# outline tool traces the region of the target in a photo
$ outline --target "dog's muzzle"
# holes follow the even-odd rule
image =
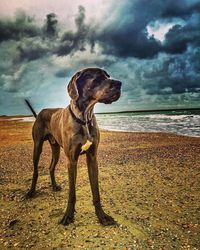
[[[112,84],[111,85],[110,90],[99,102],[107,104],[111,104],[113,102],[117,101],[119,98],[121,94],[121,87],[122,83],[120,81],[112,80]]]

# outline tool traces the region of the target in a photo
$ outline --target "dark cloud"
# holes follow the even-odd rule
[[[46,55],[50,48],[44,34],[45,30],[44,27],[39,26],[35,21],[34,18],[26,15],[22,10],[18,11],[13,19],[0,20],[0,42],[10,41],[14,40],[16,45],[16,50],[12,57],[14,63],[18,63],[24,61],[29,61],[38,59]],[[9,50],[13,47],[8,48]]]
[[[35,21],[33,17],[27,16],[23,10],[18,11],[13,19],[0,20],[0,42],[12,40],[16,40],[17,47],[16,45],[17,54],[13,60],[15,63],[19,62],[36,60],[48,55],[48,53],[52,54],[56,44],[57,32],[58,34],[56,15],[53,13],[48,14],[46,17],[45,24],[40,26]]]
[[[135,57],[143,59],[146,58],[151,58],[158,54],[158,53],[161,49],[161,43],[157,40],[152,37],[148,38],[146,32],[142,31],[135,30],[134,31],[132,26],[131,29],[126,29],[118,30],[113,32],[111,31],[108,33],[103,33],[100,38],[99,36],[100,43],[104,49],[104,53],[114,55],[118,57]]]
[[[51,13],[46,16],[45,25],[41,27],[36,26],[34,19],[29,17],[23,12],[19,12],[16,16],[14,21],[0,21],[1,41],[8,39],[17,39],[20,41],[24,37],[42,38],[44,44],[49,42],[50,38],[52,43],[48,48],[43,48],[46,46],[29,46],[30,50],[23,43],[19,44],[18,48],[21,60],[34,60],[39,58],[45,56],[47,51],[57,54],[59,56],[63,56],[75,53],[77,51],[84,51],[89,44],[92,52],[96,43],[102,47],[104,54],[113,55],[117,57],[134,57],[143,59],[148,58],[152,58],[156,56],[161,52],[165,52],[171,54],[183,53],[187,48],[189,43],[195,43],[199,45],[200,38],[199,37],[199,16],[197,13],[199,10],[199,3],[195,2],[191,4],[187,1],[173,1],[169,0],[164,2],[160,1],[152,2],[145,0],[131,2],[125,1],[119,10],[114,13],[115,18],[109,23],[102,27],[100,23],[93,26],[90,24],[86,24],[86,15],[84,6],[79,6],[78,13],[75,19],[76,30],[58,31],[58,22],[56,14]],[[191,19],[197,19],[191,23],[182,26],[175,24],[166,35],[164,44],[153,37],[149,37],[147,31],[147,25],[156,20],[160,20],[161,23],[166,21],[170,17],[181,18],[184,16],[188,21]]]
[[[147,67],[143,67],[143,77],[142,81],[143,83],[143,87],[146,91],[146,93],[151,95],[160,94],[174,94],[191,93],[196,92],[196,90],[200,88],[200,59],[199,61],[200,52],[191,48],[184,54],[163,58],[161,57],[154,61],[153,61],[151,66]]]
[[[139,1],[126,2],[117,14],[115,19],[100,32],[97,37],[104,49],[105,53],[123,57],[135,57],[143,59],[146,58],[152,58],[162,52],[166,52],[172,54],[185,52],[189,43],[199,43],[199,27],[200,23],[197,21],[192,24],[184,26],[176,25],[170,30],[166,36],[165,44],[163,45],[153,37],[148,37],[147,30],[147,25],[156,20],[160,20],[160,23],[170,21],[170,18],[183,18],[187,21],[190,21],[192,15],[196,13],[196,19],[200,19],[198,12],[200,4],[199,2],[193,3],[193,4],[185,0],[174,1],[170,0],[164,1],[157,1],[137,0]]]
[[[184,30],[181,25],[176,25],[166,34],[165,38],[164,49],[167,53],[177,54],[175,53],[181,53],[185,51],[186,51],[188,43],[193,41],[193,38],[185,34],[184,34],[183,30]]]
[[[49,54],[55,54],[59,56],[63,56],[75,53],[77,51],[84,51],[86,46],[90,44],[92,50],[94,43],[92,32],[90,25],[85,24],[85,9],[83,6],[79,6],[78,13],[75,19],[76,29],[75,31],[71,30],[59,30],[58,26],[59,26],[56,14],[51,13],[46,16],[45,22],[43,26],[36,25],[35,20],[32,18],[26,15],[23,11],[19,11],[16,15],[13,20],[0,20],[0,30],[1,34],[0,41],[13,40],[17,40],[18,42],[17,51],[18,49],[18,55],[15,61],[30,61],[38,59],[43,57]]]
[[[199,30],[200,24],[200,15],[193,15],[184,26],[178,25],[174,25],[168,32],[165,36],[165,40],[163,46],[163,50],[168,53],[173,54],[182,53],[187,50],[187,48],[189,44],[193,44],[193,46],[200,46],[200,34]]]
[[[47,35],[52,36],[56,36],[57,34],[57,28],[58,20],[56,19],[56,15],[55,13],[51,13],[47,15],[46,18],[46,24],[44,28],[44,31],[45,29]]]
[[[186,18],[192,14],[196,12],[200,12],[200,2],[198,1],[179,0],[173,1],[175,0],[169,0],[164,3],[166,3],[165,8],[164,8],[162,13],[162,17],[166,18],[171,17],[179,17]]]
[[[86,23],[86,15],[84,6],[79,6],[78,13],[75,19],[76,30],[59,30],[57,17],[55,13],[47,14],[44,26],[38,27],[33,18],[29,17],[23,11],[18,12],[13,20],[0,20],[0,41],[13,39],[21,41],[24,37],[38,38],[42,38],[44,44],[49,42],[51,38],[52,43],[49,47],[49,52],[57,54],[59,56],[63,56],[75,53],[77,51],[84,51],[88,45],[93,52],[95,44],[99,44],[102,48],[104,54],[113,55],[117,57],[134,57],[143,59],[148,58],[152,58],[156,56],[161,52],[165,52],[171,54],[182,53],[186,50],[189,43],[195,43],[199,45],[200,40],[199,35],[199,10],[200,2],[181,0],[176,1],[168,0],[164,2],[160,0],[156,1],[139,0],[131,2],[126,0],[116,11],[114,10],[112,21],[104,24],[99,23],[94,26]],[[166,35],[165,43],[163,44],[153,37],[149,37],[147,31],[147,25],[158,19],[161,23],[169,21],[171,17],[176,18],[184,18],[187,22],[192,19],[197,19],[192,23],[181,26],[175,24],[172,28]],[[41,46],[30,48],[28,52],[28,47],[24,48],[24,44],[18,44],[20,59],[35,60],[45,55],[48,49]]]
[[[27,15],[26,15],[24,11],[18,11],[15,16],[13,20],[7,19],[9,20],[0,20],[0,42],[12,39],[15,40],[19,40],[23,37],[32,37],[36,36],[41,35],[41,31],[35,23],[34,20],[34,18]]]
[[[122,8],[117,14],[115,19],[110,23],[108,25],[102,32],[98,34],[98,38],[100,41],[104,49],[104,52],[110,54],[122,57],[152,58],[161,50],[161,46],[160,42],[153,37],[148,38],[147,33],[146,27],[149,22],[155,17],[153,13],[159,6],[149,1],[142,1],[135,1],[131,3],[127,1]]]
[[[41,44],[37,43],[34,44],[34,41],[29,41],[25,43],[22,43],[17,47],[18,53],[17,57],[15,58],[15,62],[20,61],[30,61],[35,60],[41,58],[46,55],[49,50],[50,49],[46,47]]]
[[[83,6],[79,6],[79,11],[77,16],[75,19],[76,29],[75,33],[74,31],[68,31],[64,32],[56,49],[55,48],[55,52],[58,56],[62,56],[79,51],[85,51],[85,46],[89,43],[93,48],[93,42],[91,34],[91,29],[90,25],[86,25],[85,22],[85,9]]]

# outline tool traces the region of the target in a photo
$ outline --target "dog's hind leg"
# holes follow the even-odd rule
[[[52,152],[52,158],[51,163],[49,168],[51,180],[53,191],[60,191],[61,189],[62,188],[58,185],[57,184],[55,178],[55,169],[56,165],[58,162],[60,154],[60,147],[58,143],[57,142],[53,144],[51,142],[50,144]]]
[[[36,185],[38,177],[38,166],[39,160],[42,150],[43,142],[45,142],[41,139],[42,140],[34,140],[34,144],[33,157],[33,165],[34,165],[32,181],[31,187],[27,194],[26,193],[26,197],[33,197],[35,193]]]

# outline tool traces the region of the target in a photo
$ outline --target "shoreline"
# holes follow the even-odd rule
[[[114,130],[112,130],[100,128],[100,131],[109,132],[124,133],[131,133],[138,134],[136,133],[143,134],[157,134],[172,135],[184,137],[199,138],[200,138],[200,136],[194,135],[187,135],[176,133],[171,132],[151,131],[140,131],[142,132],[136,131],[132,131],[116,130],[112,129]]]
[[[182,133],[175,132],[177,133],[173,132],[165,131],[167,132],[159,131],[136,131],[128,130],[112,129],[100,128],[99,126],[100,131],[122,133],[154,133],[167,134],[181,136],[189,137],[194,138],[200,138],[200,135],[180,134]],[[13,122],[26,123],[33,124],[35,119],[35,117],[33,116],[0,116],[0,123],[3,122]]]

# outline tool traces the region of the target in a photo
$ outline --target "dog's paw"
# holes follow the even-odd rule
[[[100,216],[98,216],[99,222],[104,226],[117,225],[117,222],[110,216],[105,213],[104,213]]]
[[[61,191],[62,190],[61,186],[57,185],[55,186],[53,186],[53,191],[56,192]]]
[[[74,222],[74,216],[66,215],[65,214],[59,223],[59,224],[63,224],[62,225],[66,226]]]
[[[35,190],[29,190],[25,195],[24,197],[25,199],[29,199],[34,197],[36,193]]]

